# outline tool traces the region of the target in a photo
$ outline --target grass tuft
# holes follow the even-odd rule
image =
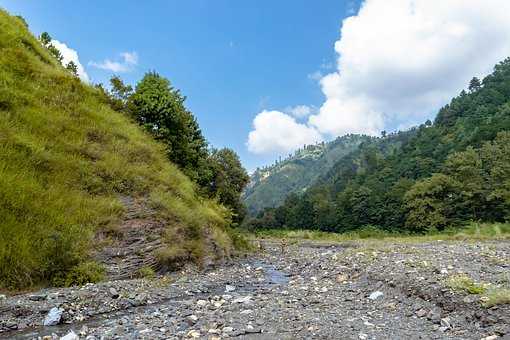
[[[466,292],[470,294],[482,294],[486,292],[487,288],[482,284],[477,283],[471,278],[464,274],[459,275],[455,275],[450,277],[446,282],[447,286],[456,291],[461,291]]]

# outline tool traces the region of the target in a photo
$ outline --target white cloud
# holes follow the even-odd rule
[[[86,72],[82,64],[80,63],[77,51],[69,47],[64,43],[57,40],[52,40],[51,42],[60,52],[63,58],[62,63],[65,67],[71,60],[77,65],[77,72],[80,79],[85,82],[89,82],[89,77]]]
[[[292,117],[279,111],[266,111],[264,110],[255,117],[253,124],[255,129],[249,133],[247,145],[249,151],[258,154],[266,154],[285,153],[296,149],[304,144],[311,144],[322,140],[322,136],[312,127],[299,123]]]
[[[507,18],[510,2],[506,0],[447,0],[441,1],[419,0],[365,0],[357,15],[343,20],[340,40],[335,43],[335,51],[339,54],[337,71],[322,78],[320,83],[326,99],[318,114],[311,116],[308,122],[322,133],[338,135],[350,132],[361,132],[375,134],[391,122],[405,125],[409,121],[429,116],[467,85],[470,78],[475,75],[480,76],[487,74],[495,63],[510,55],[510,22]]]
[[[113,61],[109,59],[105,59],[105,60],[101,62],[97,62],[91,61],[88,64],[91,66],[101,69],[111,71],[117,73],[130,72],[138,63],[138,56],[136,52],[124,52],[119,54],[122,60],[120,61]]]
[[[287,107],[283,110],[284,112],[293,116],[297,118],[303,118],[309,116],[315,109],[316,108],[310,106],[304,105],[296,105],[298,106],[291,107]]]
[[[294,122],[298,127],[293,134],[293,140],[299,139],[299,133],[303,134],[302,139],[316,139],[319,134],[326,138],[351,133],[378,134],[382,129],[391,130],[400,127],[407,127],[411,123],[424,121],[464,88],[473,76],[482,77],[490,72],[496,63],[510,56],[510,21],[507,14],[510,10],[510,0],[444,0],[440,1],[422,0],[365,0],[356,15],[343,20],[340,39],[333,45],[338,56],[336,71],[325,75],[318,71],[307,77],[318,80],[326,99],[317,112],[312,112],[305,124],[297,124],[292,117],[287,115],[286,121]],[[255,130],[250,133],[251,138],[257,137],[257,146],[274,143],[273,128],[271,124],[255,124]],[[289,143],[298,146],[302,143]]]

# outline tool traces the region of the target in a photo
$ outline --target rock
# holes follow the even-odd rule
[[[6,300],[7,299],[6,295],[2,294],[0,294],[0,301]]]
[[[417,310],[415,313],[416,316],[420,317],[420,318],[425,316],[427,315],[427,311],[425,309],[421,308],[422,309]]]
[[[222,330],[223,333],[229,333],[233,332],[234,328],[233,330],[233,327],[224,327]]]
[[[488,336],[481,339],[482,340],[494,340],[499,338],[499,336],[497,335],[490,335],[492,336]]]
[[[196,330],[190,330],[189,332],[188,330],[187,337],[194,338],[199,338],[200,336],[200,332]]]
[[[115,299],[119,298],[120,295],[119,294],[115,288],[111,287],[109,290],[110,297],[113,299]]]
[[[199,300],[196,302],[197,306],[202,307],[203,307],[209,303],[205,300]]]
[[[79,340],[79,336],[72,330],[70,330],[65,336],[61,337],[60,336],[60,340]]]
[[[30,295],[28,298],[29,300],[34,301],[42,301],[47,299],[47,295],[43,294],[33,294],[35,295]]]
[[[338,274],[336,277],[336,281],[339,283],[343,283],[347,281],[348,280],[348,276],[345,274]]]
[[[442,327],[446,327],[448,329],[452,328],[450,321],[450,318],[448,317],[444,318],[442,318],[440,322],[440,323]]]
[[[226,293],[232,292],[236,290],[236,287],[231,285],[226,285],[225,290]]]
[[[187,321],[189,325],[194,325],[198,321],[198,317],[195,315],[191,315],[187,317],[186,320]]]
[[[64,310],[56,307],[53,307],[48,313],[43,322],[44,327],[45,326],[51,326],[59,324],[61,321]]]
[[[375,300],[379,298],[384,296],[384,293],[380,291],[375,291],[371,293],[368,298],[371,300]]]
[[[441,315],[439,311],[435,310],[431,310],[427,315],[427,319],[435,323],[440,323],[441,317]]]
[[[362,340],[368,339],[368,335],[363,333],[359,333],[358,338]]]
[[[251,300],[251,296],[247,296],[243,297],[240,297],[233,300],[232,299],[232,303],[249,303]]]

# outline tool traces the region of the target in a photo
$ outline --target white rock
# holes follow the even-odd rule
[[[443,274],[448,274],[448,270],[444,269],[441,269],[440,273]]]
[[[7,299],[6,295],[2,294],[0,294],[0,301],[5,300]]]
[[[233,332],[233,327],[225,327],[222,329],[223,333],[228,333]]]
[[[247,303],[251,301],[251,296],[246,296],[244,297],[240,297],[233,300],[232,303]]]
[[[252,310],[248,309],[241,311],[240,314],[251,314],[252,312]]]
[[[358,337],[359,337],[359,339],[363,340],[368,339],[368,335],[363,333],[360,333]]]
[[[61,320],[62,316],[64,310],[56,307],[53,307],[48,313],[43,322],[44,327],[45,326],[51,326],[59,324]]]
[[[190,330],[187,334],[188,337],[195,338],[199,338],[200,336],[200,332],[195,330]]]
[[[380,291],[375,291],[370,294],[368,298],[372,300],[375,300],[379,298],[380,297],[384,296],[384,293]]]
[[[482,338],[482,340],[494,340],[499,338],[499,336],[497,335],[493,335],[489,336]]]
[[[195,303],[199,306],[202,307],[208,304],[209,303],[205,300],[199,300]]]
[[[79,336],[72,330],[70,330],[65,336],[61,337],[60,336],[60,340],[79,340]]]
[[[235,291],[236,287],[231,285],[226,285],[225,290],[226,294],[227,293]]]

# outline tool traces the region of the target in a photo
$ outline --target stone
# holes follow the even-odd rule
[[[61,337],[60,336],[60,340],[79,340],[79,336],[72,330],[70,330],[65,336]]]
[[[431,310],[427,315],[427,319],[435,323],[440,323],[441,317],[441,315],[439,311],[435,310]]]
[[[371,300],[375,300],[379,298],[384,296],[384,293],[380,291],[375,291],[371,293],[368,298]]]
[[[450,318],[448,317],[444,318],[442,318],[440,322],[440,323],[442,327],[446,327],[448,329],[452,328],[450,321]]]
[[[28,297],[29,300],[34,301],[43,301],[47,299],[47,295],[43,294],[33,294]]]
[[[196,302],[197,306],[202,307],[208,304],[209,303],[205,300],[199,300]]]
[[[120,295],[119,294],[115,288],[111,287],[109,290],[110,297],[113,299],[115,299],[119,298]]]
[[[60,308],[54,307],[48,312],[43,322],[44,327],[45,326],[51,326],[59,324],[61,321],[64,310]]]
[[[425,316],[427,315],[427,311],[425,309],[421,308],[422,309],[417,310],[415,313],[416,316],[420,317],[420,318]]]
[[[6,300],[7,299],[6,295],[2,294],[0,294],[0,301]]]
[[[187,337],[194,338],[199,338],[200,336],[200,332],[196,330],[190,330],[189,332],[188,330]]]
[[[226,293],[228,293],[232,292],[236,290],[236,287],[232,285],[226,285],[225,290]]]
[[[223,327],[222,332],[225,333],[229,333],[233,332],[234,328],[233,330],[233,327]]]
[[[240,297],[233,300],[232,299],[232,303],[249,303],[251,300],[251,296],[247,296],[243,297]]]
[[[492,335],[485,337],[480,340],[495,340],[499,338],[499,336],[497,335]]]

